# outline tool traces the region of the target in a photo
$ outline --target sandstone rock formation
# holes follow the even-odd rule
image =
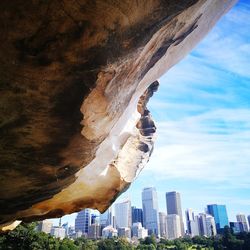
[[[169,0],[125,1],[99,0],[55,0],[13,1],[1,0],[0,5],[0,138],[0,224],[4,227],[16,220],[28,221],[59,216],[89,207],[104,211],[123,190],[127,188],[148,160],[153,148],[155,126],[145,105],[148,99],[157,88],[156,79],[186,55],[204,36],[224,13],[234,4],[235,0],[189,0],[183,1]]]

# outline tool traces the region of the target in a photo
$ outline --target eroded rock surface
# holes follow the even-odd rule
[[[202,0],[170,1],[155,0],[141,1],[82,0],[72,1],[36,1],[2,0],[0,4],[0,131],[0,223],[3,227],[16,220],[28,221],[59,216],[89,207],[104,211],[123,190],[127,188],[148,160],[153,148],[155,126],[146,107],[148,99],[159,85],[155,80],[186,55],[204,36],[222,15],[231,8],[235,0],[223,1],[219,0],[207,1]]]

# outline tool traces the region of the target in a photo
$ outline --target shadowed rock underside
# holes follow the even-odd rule
[[[0,223],[3,227],[16,220],[29,221],[46,218],[57,217],[89,207],[104,211],[130,184],[147,162],[153,149],[155,126],[146,107],[149,98],[158,87],[157,79],[182,58],[200,41],[222,15],[232,7],[234,0],[223,1],[219,0],[209,1],[197,0],[177,1],[173,0],[123,1],[102,0],[90,1],[85,0],[69,1],[36,1],[2,0],[0,4],[0,170]]]

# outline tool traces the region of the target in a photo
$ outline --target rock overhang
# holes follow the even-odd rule
[[[127,1],[123,2],[105,1],[65,1],[1,2],[1,68],[0,90],[1,95],[0,106],[1,127],[0,134],[1,173],[0,222],[3,226],[15,220],[29,221],[44,218],[57,217],[89,207],[104,211],[124,189],[128,187],[147,162],[153,149],[155,126],[145,104],[158,86],[157,79],[191,50],[213,26],[216,22],[235,2],[234,0],[224,1],[217,0],[213,1],[181,1],[158,1]]]

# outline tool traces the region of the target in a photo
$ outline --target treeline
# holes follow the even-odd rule
[[[220,237],[215,237],[209,238],[197,236],[192,238],[177,239],[172,241],[163,239],[158,240],[153,236],[151,236],[139,241],[137,245],[133,245],[123,238],[118,238],[94,240],[80,238],[73,240],[66,238],[62,240],[56,238],[43,232],[39,232],[35,230],[36,223],[29,224],[21,224],[14,230],[0,235],[0,249],[3,250],[77,250],[153,250],[163,250],[167,249],[176,250],[240,250],[250,250],[250,233],[242,233],[235,236],[229,227],[225,227],[224,234]]]

